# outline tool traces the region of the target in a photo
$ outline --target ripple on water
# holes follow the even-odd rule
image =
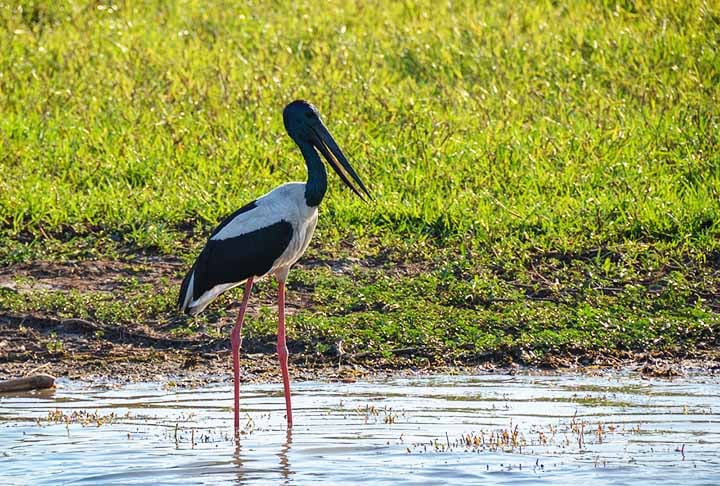
[[[579,375],[442,376],[355,383],[306,382],[294,384],[295,428],[290,434],[284,428],[284,403],[278,384],[242,386],[242,436],[240,442],[233,440],[231,425],[231,386],[215,385],[194,389],[168,388],[159,383],[138,383],[125,386],[100,386],[60,380],[58,390],[53,394],[0,397],[0,470],[5,484],[230,484],[260,482],[274,484],[363,483],[425,484],[429,483],[478,484],[481,480],[515,484],[559,484],[590,480],[595,484],[654,484],[660,481],[688,484],[711,484],[720,474],[720,418],[714,409],[720,389],[715,377],[697,376],[673,380],[643,380],[627,375],[592,377]]]

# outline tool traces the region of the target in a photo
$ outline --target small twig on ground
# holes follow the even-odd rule
[[[48,367],[51,366],[51,363],[45,363],[34,368],[27,373],[28,376],[32,376],[33,375],[40,370]]]

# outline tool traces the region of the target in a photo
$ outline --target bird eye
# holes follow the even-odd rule
[[[305,117],[309,119],[316,118],[316,117],[315,113],[310,111],[305,113]]]

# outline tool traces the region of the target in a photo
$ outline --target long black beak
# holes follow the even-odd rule
[[[356,172],[352,167],[325,126],[320,122],[312,126],[317,138],[315,146],[347,186],[365,202],[365,195],[371,200],[373,199],[371,195]],[[358,185],[360,190],[353,185],[348,178],[348,173]]]

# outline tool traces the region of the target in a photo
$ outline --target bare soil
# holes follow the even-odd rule
[[[46,315],[18,315],[0,309],[0,379],[19,377],[38,371],[82,380],[109,379],[124,381],[150,380],[213,381],[230,380],[231,363],[229,338],[216,339],[200,332],[188,338],[177,338],[164,326],[107,326],[82,319],[61,319]],[[0,269],[0,289],[19,293],[41,290],[120,291],[128,277],[154,285],[163,280],[175,285],[184,266],[178,261],[149,258],[132,262],[96,261],[22,264]],[[347,355],[339,351],[333,356],[293,352],[291,345],[291,367],[294,380],[325,379],[351,381],[363,376],[389,373],[478,372],[518,370],[527,362],[520,357],[499,353],[489,353],[476,357],[474,361],[452,363],[415,360],[416,348],[400,349],[389,358],[370,353]],[[710,372],[720,371],[720,351],[711,349],[689,356],[641,353],[625,353],[611,356],[584,352],[563,356],[547,356],[531,364],[536,368],[547,370],[581,370],[589,372],[611,368],[633,368],[645,375],[671,378],[695,369]],[[280,377],[273,343],[244,342],[241,363],[243,381],[276,381]],[[310,297],[299,290],[288,303],[288,314],[310,303]],[[260,306],[275,305],[258,298],[248,311],[255,313]],[[309,261],[307,267],[329,263]],[[230,317],[223,327],[233,325]],[[60,342],[62,346],[53,346],[52,342]]]

